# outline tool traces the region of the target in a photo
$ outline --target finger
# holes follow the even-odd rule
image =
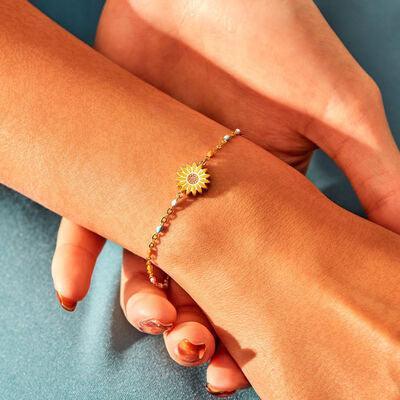
[[[206,389],[211,394],[218,397],[226,397],[232,395],[238,390],[249,387],[249,383],[241,370],[224,346],[220,344],[216,352],[212,358],[207,369],[207,382]]]
[[[61,305],[66,311],[74,311],[78,301],[82,300],[88,292],[93,271],[97,258],[105,242],[105,239],[63,217],[59,228],[56,247],[53,258],[52,265],[52,273],[55,290]]]
[[[166,291],[153,285],[149,280],[146,270],[144,260],[124,249],[121,283],[120,301],[122,308],[128,321],[139,330],[146,333],[157,335],[171,328],[175,322],[177,314],[176,309],[167,298]]]
[[[352,93],[343,94],[336,101],[332,101],[323,116],[322,122],[314,122],[308,126],[306,135],[324,150],[343,170],[351,182],[369,218],[375,222],[396,232],[400,232],[400,171],[400,158],[399,151],[394,141],[387,121],[381,96],[377,87],[369,82],[367,92],[355,101]]]
[[[164,338],[167,350],[170,354],[171,358],[181,365],[190,367],[200,365],[210,360],[215,350],[215,340],[212,328],[206,316],[186,292],[178,285],[171,280],[169,293],[171,302],[175,305],[177,312],[177,318],[174,327],[164,334]]]

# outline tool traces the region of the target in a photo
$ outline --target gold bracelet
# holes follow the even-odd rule
[[[170,206],[167,210],[165,215],[161,218],[160,223],[151,237],[148,254],[146,260],[146,269],[151,283],[156,286],[164,289],[168,287],[169,279],[167,274],[162,283],[159,281],[154,272],[155,253],[158,244],[160,236],[164,231],[169,221],[172,214],[174,213],[179,202],[189,195],[203,194],[203,190],[208,190],[207,184],[210,184],[210,177],[205,167],[208,161],[228,142],[234,137],[240,134],[240,129],[236,129],[229,134],[225,135],[217,146],[207,152],[205,158],[199,162],[184,165],[177,171],[177,182],[178,190],[177,194],[170,204]]]

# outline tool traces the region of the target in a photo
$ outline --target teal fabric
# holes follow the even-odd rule
[[[169,360],[160,338],[143,335],[135,330],[125,321],[118,304],[118,292],[121,249],[112,243],[107,245],[101,256],[93,278],[93,287],[86,300],[80,304],[77,312],[73,314],[62,312],[55,299],[50,274],[50,265],[59,217],[38,205],[4,187],[0,188],[0,399],[15,400],[93,399],[100,400],[134,399],[147,400],[172,399],[176,400],[199,399],[212,399],[204,390],[204,368],[186,369],[178,366]],[[399,111],[400,84],[398,75],[400,60],[400,31],[397,27],[400,15],[400,2],[396,0],[322,0],[317,3],[333,27],[358,60],[380,84],[392,129],[399,139],[400,116]],[[101,0],[34,0],[35,4],[56,21],[86,42],[91,43],[94,37],[96,24],[102,5]],[[345,178],[323,153],[318,152],[312,162],[309,176],[331,199],[351,210],[361,214],[362,210]],[[234,399],[256,399],[254,392],[249,390],[238,395]]]

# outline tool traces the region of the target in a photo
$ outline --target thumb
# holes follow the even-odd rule
[[[375,222],[395,232],[400,233],[400,158],[399,151],[393,138],[387,121],[381,95],[375,84],[371,84],[366,92],[355,100],[353,92],[332,100],[319,120],[313,121],[307,128],[306,136],[316,144],[330,156],[346,174],[357,194],[370,220]]]

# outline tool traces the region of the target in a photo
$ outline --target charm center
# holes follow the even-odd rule
[[[198,175],[194,173],[190,173],[187,177],[187,181],[191,184],[193,185],[197,183],[199,181],[199,177]]]

